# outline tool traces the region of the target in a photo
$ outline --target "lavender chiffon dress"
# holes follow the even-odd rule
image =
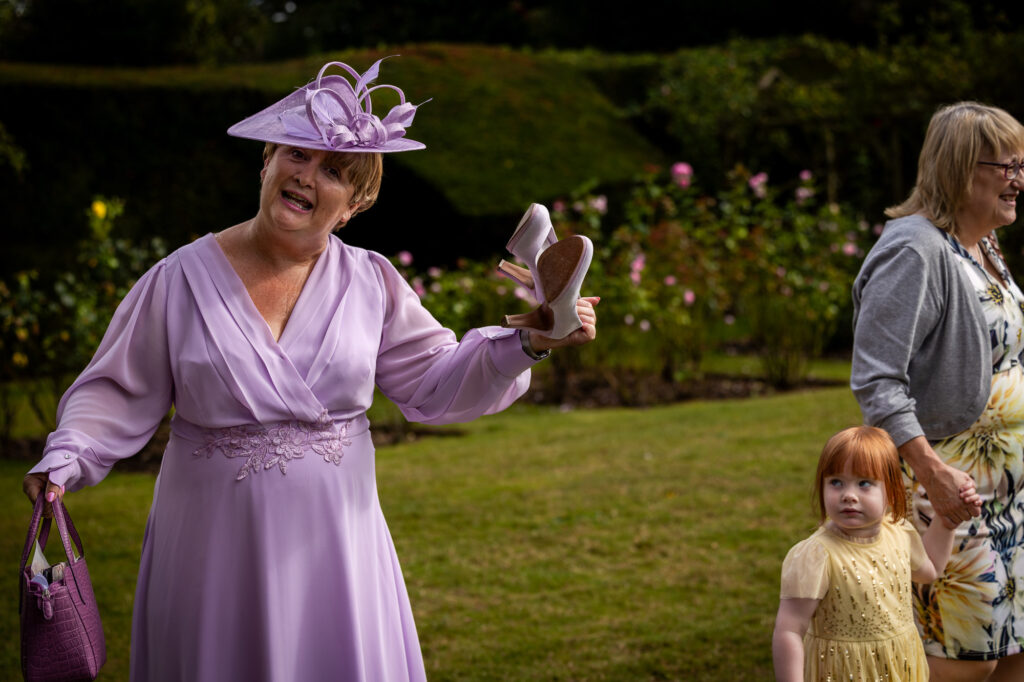
[[[57,425],[34,472],[49,472],[51,480],[72,490],[100,482],[115,462],[140,450],[172,405],[176,409],[145,533],[134,608],[131,661],[132,680],[208,681],[423,680],[425,675],[414,622],[401,571],[377,495],[373,450],[366,415],[376,384],[412,420],[429,423],[465,421],[504,409],[527,389],[531,364],[514,331],[488,327],[469,331],[461,341],[435,321],[396,270],[379,254],[347,246],[333,236],[312,272],[278,342],[274,338],[212,234],[169,255],[142,277],[120,306],[92,362],[61,399]]]

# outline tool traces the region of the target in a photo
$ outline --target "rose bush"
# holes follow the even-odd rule
[[[36,271],[19,272],[8,282],[0,281],[0,378],[0,438],[9,438],[16,391],[25,392],[40,424],[53,425],[56,398],[60,396],[71,378],[89,362],[118,304],[138,278],[154,263],[167,253],[163,240],[155,237],[142,244],[113,236],[115,221],[123,213],[124,203],[121,199],[96,197],[86,212],[89,231],[76,246],[76,268],[65,272],[43,273]]]
[[[594,260],[582,293],[600,293],[601,341],[572,352],[552,355],[553,370],[564,378],[583,365],[611,371],[620,368],[660,373],[666,379],[680,381],[699,373],[703,356],[730,343],[750,344],[761,355],[765,377],[775,386],[789,386],[802,378],[808,360],[819,354],[847,310],[850,287],[872,232],[845,207],[824,201],[810,170],[779,184],[765,174],[738,166],[729,173],[724,188],[713,195],[702,193],[694,167],[681,161],[668,169],[648,169],[628,190],[618,226],[608,224],[609,199],[589,185],[550,206],[557,235],[583,234],[595,242]],[[452,272],[411,270],[408,256],[397,260],[432,313],[460,332],[480,324],[495,324],[503,314],[526,309],[535,302],[517,303],[512,296],[528,299],[511,281],[495,276],[492,264],[463,263]]]

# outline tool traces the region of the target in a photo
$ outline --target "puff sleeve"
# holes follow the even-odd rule
[[[792,598],[823,599],[827,592],[829,581],[826,550],[816,538],[811,537],[795,545],[788,553],[783,563],[782,570],[780,599]]]
[[[909,546],[909,555],[911,571],[915,571],[927,561],[929,561],[920,533],[917,530],[907,519],[903,519],[898,525],[898,531],[902,531],[906,535],[906,539]]]

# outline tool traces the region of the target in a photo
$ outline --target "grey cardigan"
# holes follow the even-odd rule
[[[853,286],[854,320],[854,343],[851,384],[867,424],[885,429],[898,445],[923,434],[931,441],[957,433],[971,425],[983,411],[989,397],[992,373],[992,357],[989,336],[978,297],[943,232],[923,217],[911,216],[888,222],[878,241],[867,256]]]

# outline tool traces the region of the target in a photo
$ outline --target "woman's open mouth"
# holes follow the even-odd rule
[[[281,195],[285,202],[291,205],[297,209],[305,212],[311,210],[313,206],[312,202],[311,202],[301,195],[288,191],[282,191]]]

